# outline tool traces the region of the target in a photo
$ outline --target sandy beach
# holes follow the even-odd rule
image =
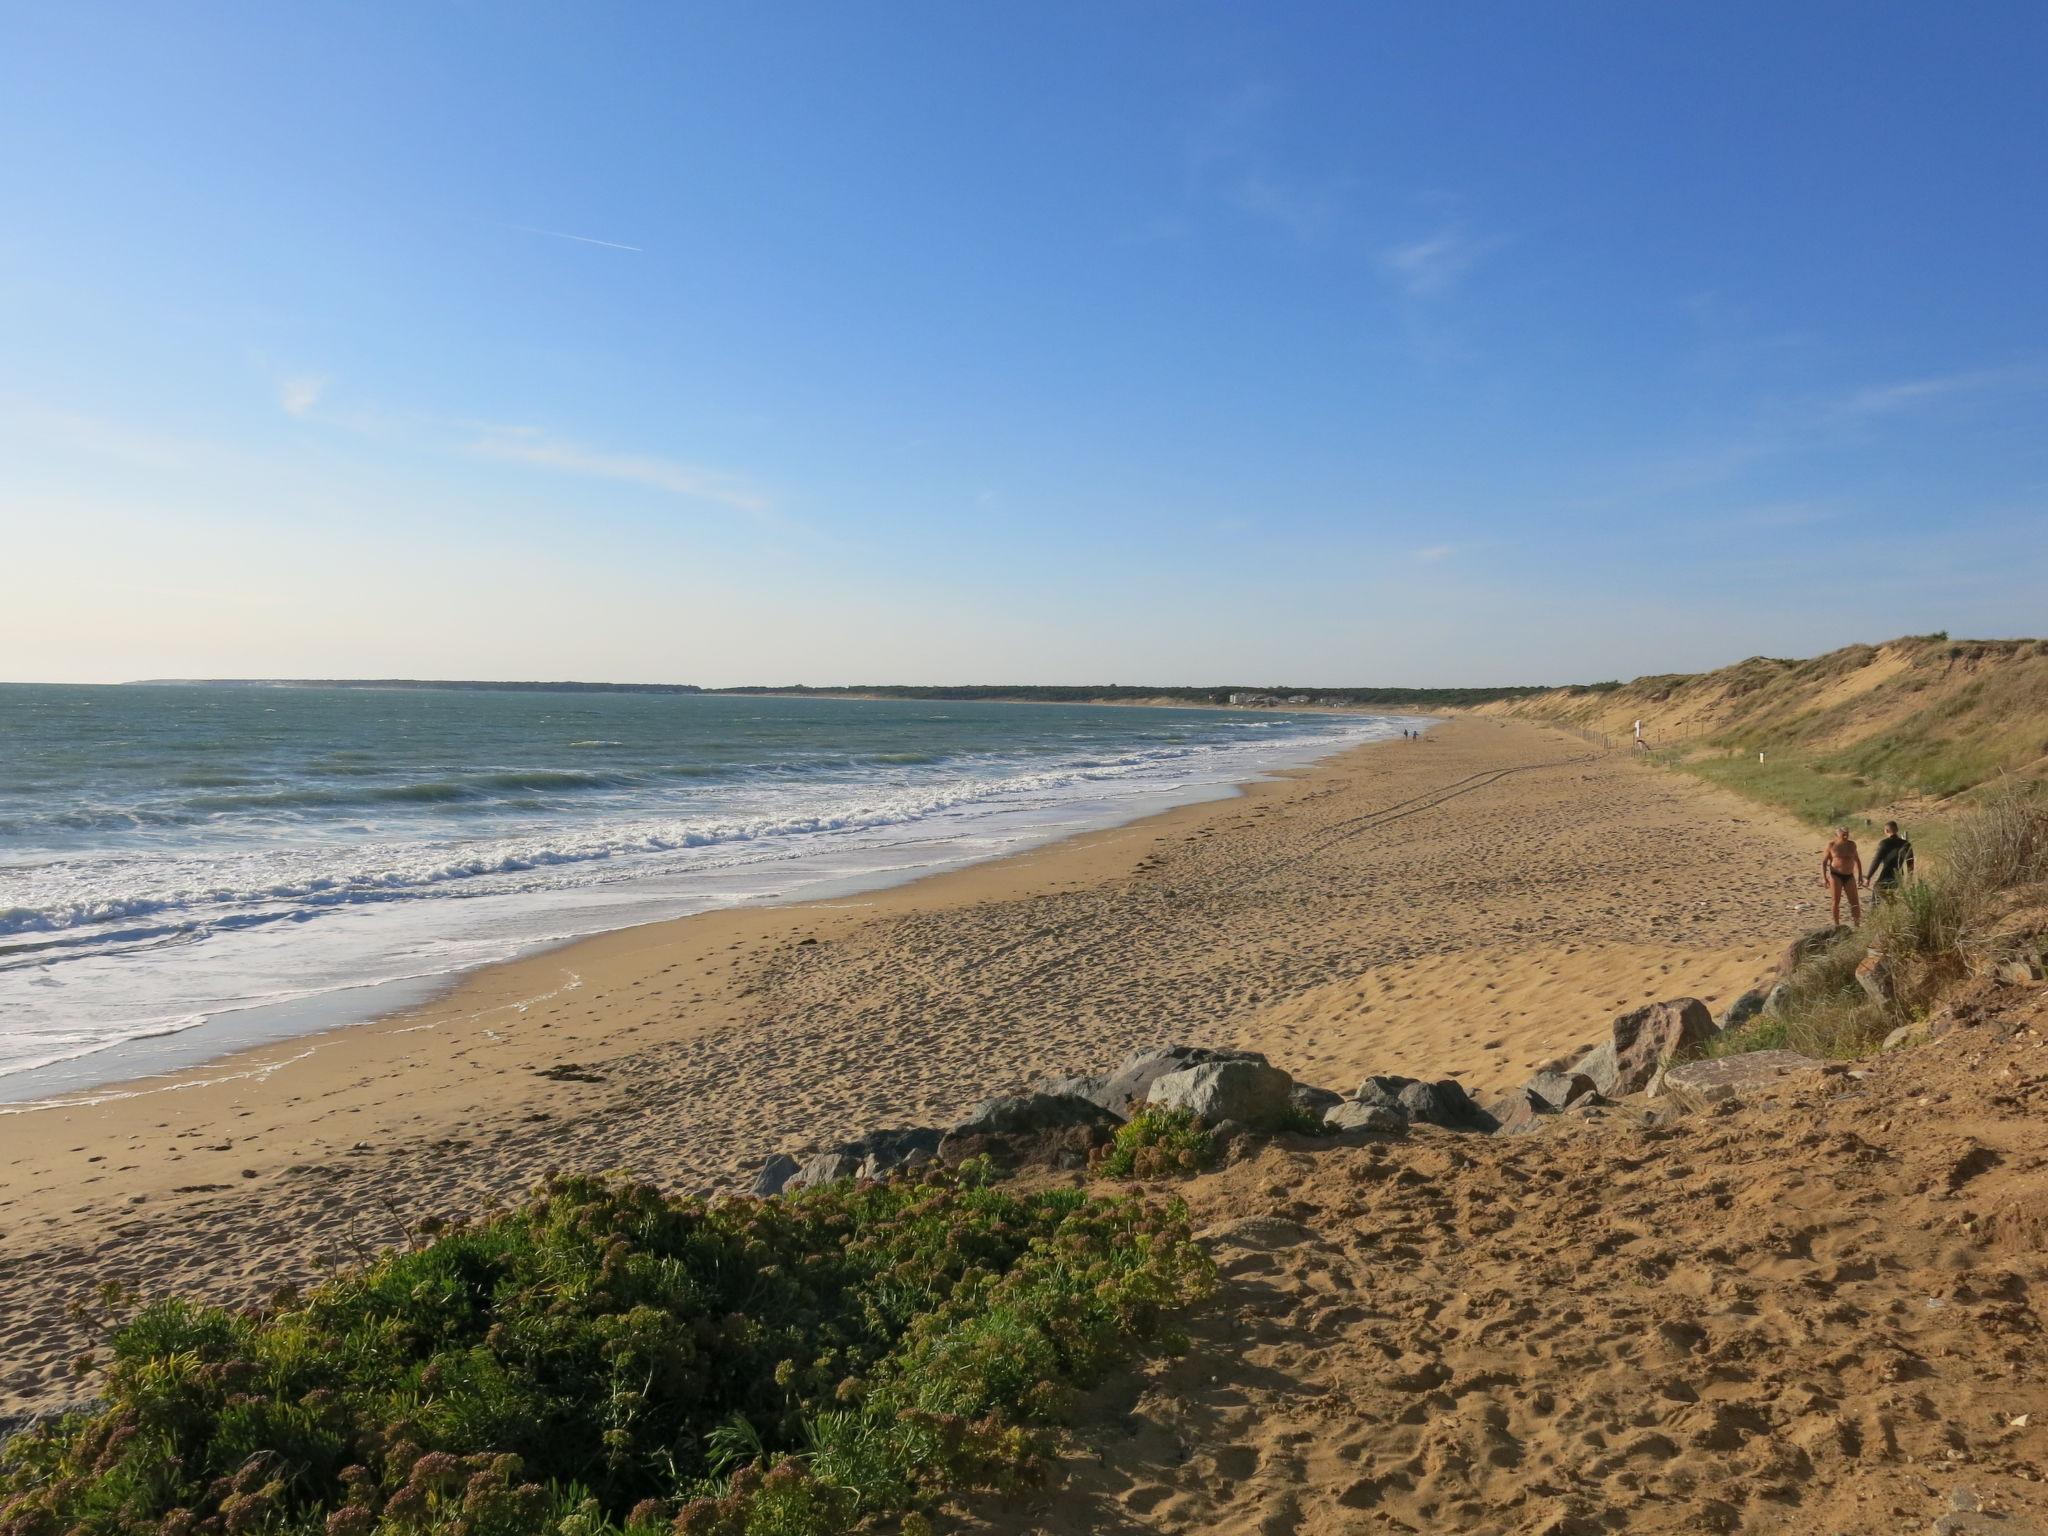
[[[91,1341],[65,1308],[105,1280],[246,1300],[401,1239],[406,1224],[514,1197],[549,1169],[627,1168],[677,1190],[736,1189],[770,1151],[813,1148],[880,1124],[946,1123],[979,1099],[1053,1070],[1108,1065],[1136,1046],[1171,1040],[1256,1047],[1306,1081],[1347,1088],[1371,1070],[1457,1078],[1482,1097],[1597,1031],[1615,1010],[1678,994],[1724,1002],[1753,980],[1789,934],[1810,925],[1812,833],[1751,804],[1530,723],[1463,718],[1438,726],[1425,741],[1376,743],[1218,801],[851,900],[724,911],[611,934],[478,973],[422,1008],[89,1097],[0,1113],[0,1411],[75,1397],[68,1361]]]

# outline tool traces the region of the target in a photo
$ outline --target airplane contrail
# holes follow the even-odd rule
[[[637,253],[645,253],[642,247],[536,227],[516,225],[505,225],[507,229]]]

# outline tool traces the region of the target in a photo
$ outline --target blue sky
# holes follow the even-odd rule
[[[1934,629],[2004,635],[2048,630],[2048,14],[2036,4],[795,4],[711,6],[483,3],[118,6],[11,5],[0,29],[0,545],[10,551],[0,677],[384,675],[730,681],[1251,681],[1470,684],[1627,676]]]

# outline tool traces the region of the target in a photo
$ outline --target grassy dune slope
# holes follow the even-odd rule
[[[1549,720],[1625,744],[1638,717],[1660,758],[1817,822],[1855,819],[1906,803],[1917,811],[2000,781],[2037,789],[2048,782],[2048,640],[1954,641],[1936,634],[1844,648],[1806,661],[1756,657],[1709,673],[1648,676],[1626,683],[1571,687],[1483,706],[1480,712]]]

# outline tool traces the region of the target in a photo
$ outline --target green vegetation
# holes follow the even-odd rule
[[[1812,764],[1784,757],[1757,762],[1753,756],[1726,758],[1678,756],[1662,760],[1751,799],[1783,809],[1818,826],[1868,825],[1864,813],[1886,802],[1885,792],[1862,777],[1826,771]]]
[[[1896,639],[1882,646],[1856,645],[1805,660],[1753,657],[1715,672],[1641,677],[1624,684],[1584,685],[1502,704],[1502,712],[1539,717],[1617,745],[1628,741],[1635,718],[1645,720],[1656,759],[1820,824],[1849,823],[1907,800],[1977,798],[2015,781],[2035,793],[2048,787],[2048,640],[1953,641],[1940,633]]]
[[[1718,1056],[1779,1047],[1837,1060],[1869,1054],[1895,1026],[1925,1014],[1955,983],[2013,953],[2030,950],[2038,958],[2048,935],[2048,811],[2010,791],[1972,810],[1954,824],[1946,858],[1931,877],[1909,881],[1893,899],[1869,911],[1862,929],[1849,932],[1806,961],[1788,978],[1782,1007],[1712,1041],[1707,1053]],[[1885,1002],[1871,997],[1857,980],[1857,970],[1871,955],[1879,957]]]
[[[1119,1128],[1112,1143],[1094,1165],[1097,1177],[1121,1179],[1187,1176],[1202,1171],[1213,1163],[1217,1151],[1209,1132],[1192,1113],[1182,1109],[1144,1109]]]
[[[671,1529],[679,1536],[810,1536],[909,1511],[942,1492],[1015,1485],[1041,1468],[1040,1427],[1057,1420],[1072,1393],[1142,1348],[1177,1348],[1167,1320],[1213,1286],[1213,1270],[1174,1208],[1062,1189],[1017,1194],[970,1170],[881,1185],[832,1185],[785,1198],[702,1203],[619,1180],[555,1179],[518,1210],[438,1237],[262,1310],[238,1313],[169,1299],[146,1307],[113,1334],[101,1410],[14,1438],[0,1463],[0,1532],[8,1536],[239,1536],[260,1532],[294,1536],[590,1536]]]

